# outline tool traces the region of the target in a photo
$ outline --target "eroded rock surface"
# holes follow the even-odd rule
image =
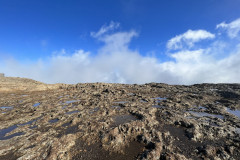
[[[112,159],[116,160],[124,159],[128,160],[139,159],[167,159],[194,159],[239,159],[240,155],[240,119],[239,115],[240,105],[240,84],[201,84],[189,86],[172,85],[153,83],[141,85],[111,84],[99,83],[93,83],[89,84],[63,85],[52,88],[45,84],[38,85],[45,85],[48,89],[40,90],[32,88],[29,90],[20,90],[16,91],[11,88],[0,92],[0,160],[11,159],[17,159],[21,160],[30,159],[48,159],[52,160],[61,159]]]

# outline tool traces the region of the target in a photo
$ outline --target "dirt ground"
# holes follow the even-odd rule
[[[17,88],[12,79],[11,88],[6,85],[7,79],[0,81],[0,160],[50,159],[48,160],[65,159],[117,160],[124,159],[128,160],[141,159],[152,159],[156,160],[173,159],[226,159],[237,160],[240,156],[240,84],[200,84],[188,86],[174,85],[170,85],[158,83],[151,83],[142,85],[95,83],[89,83],[72,85],[58,84],[49,86],[38,82],[26,81],[22,85],[22,81],[18,79],[18,84],[25,87]]]

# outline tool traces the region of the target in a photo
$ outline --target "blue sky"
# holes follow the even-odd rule
[[[240,50],[239,30],[240,26],[240,0],[234,0],[119,0],[90,0],[86,1],[72,0],[34,0],[0,0],[0,71],[9,76],[27,77],[49,83],[105,82],[134,83],[160,82],[178,84],[188,84],[208,82],[218,83],[223,82],[231,83],[240,81],[238,54]],[[101,29],[104,33],[97,35]]]

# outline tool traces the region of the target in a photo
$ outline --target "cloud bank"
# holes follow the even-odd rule
[[[132,39],[137,37],[138,33],[134,30],[122,32],[118,31],[114,31],[119,27],[119,23],[112,22],[108,25],[104,25],[98,32],[91,32],[90,35],[100,41],[104,42],[104,45],[95,53],[81,49],[77,50],[73,53],[67,53],[65,49],[53,53],[52,56],[44,59],[40,59],[36,62],[22,63],[14,59],[2,60],[0,64],[0,72],[3,72],[10,76],[28,77],[48,83],[68,83],[91,82],[131,83],[141,83],[157,82],[173,84],[215,83],[240,83],[240,44],[238,40],[235,40],[236,45],[231,45],[232,42],[227,39],[224,41],[219,37],[214,34],[204,30],[189,30],[184,33],[171,38],[166,44],[166,53],[171,59],[162,63],[158,58],[150,56],[145,56],[137,51],[129,48]],[[216,26],[224,28],[228,35],[232,28],[234,35],[240,33],[237,26],[234,21],[228,24],[222,23]],[[201,45],[195,46],[195,43],[201,44],[201,41],[209,41],[208,45]],[[227,50],[228,52],[219,57],[220,49],[222,51]],[[235,27],[230,27],[233,23]],[[231,38],[235,36],[230,35]],[[229,45],[231,49],[228,49]]]

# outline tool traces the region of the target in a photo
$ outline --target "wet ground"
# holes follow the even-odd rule
[[[81,159],[111,159],[124,159],[128,160],[143,159],[239,159],[240,155],[240,85],[236,84],[203,84],[188,86],[178,86],[154,83],[139,85],[111,84],[96,83],[90,84],[64,85],[56,89],[41,91],[0,91],[0,159]]]

